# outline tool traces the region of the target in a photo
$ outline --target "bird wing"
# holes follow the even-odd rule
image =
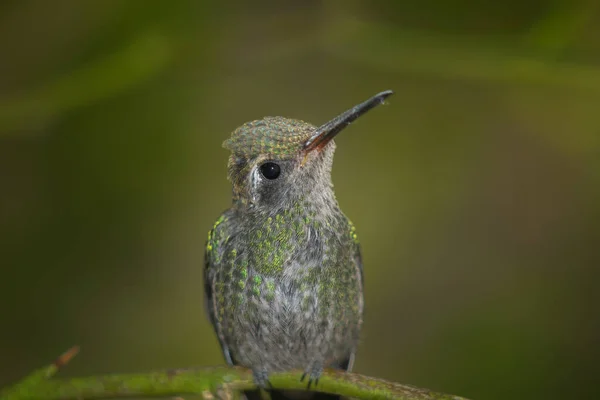
[[[358,276],[361,287],[359,292],[361,293],[359,300],[359,311],[361,315],[361,325],[362,323],[362,315],[364,307],[364,301],[362,296],[364,285],[364,279],[362,258],[360,245],[357,240],[354,240],[354,254],[353,258],[355,266],[356,273]],[[355,347],[349,354],[347,359],[340,363],[340,369],[351,372],[353,367],[356,351]]]
[[[213,227],[209,232],[205,247],[204,289],[204,299],[208,317],[215,330],[227,363],[233,366],[233,361],[226,343],[217,314],[215,306],[215,287],[216,273],[219,269],[223,260],[225,244],[229,239],[227,227],[231,212],[227,211],[218,218]]]

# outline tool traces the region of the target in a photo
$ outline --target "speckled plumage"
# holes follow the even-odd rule
[[[362,286],[359,247],[353,226],[340,210],[330,185],[324,182],[313,187],[290,182],[295,188],[287,188],[287,194],[266,207],[252,203],[248,198],[239,198],[235,205],[219,218],[210,232],[207,243],[207,280],[210,284],[212,317],[218,334],[232,363],[272,371],[278,371],[296,368],[309,370],[314,367],[346,365],[357,343],[362,313]],[[319,158],[331,158],[334,146],[332,141],[326,150],[304,167],[303,174],[325,162]],[[303,157],[288,161],[283,171],[298,169]],[[247,193],[238,188],[235,193]]]
[[[205,288],[208,311],[228,363],[251,368],[259,384],[264,385],[270,372],[294,369],[305,370],[311,380],[317,380],[324,367],[351,369],[362,323],[363,303],[363,282],[360,250],[354,226],[340,210],[331,184],[331,168],[336,144],[331,139],[335,133],[311,148],[306,142],[315,138],[319,129],[305,122],[278,117],[268,117],[262,120],[245,123],[223,145],[231,151],[228,176],[233,186],[233,205],[218,219],[209,233],[206,248]],[[266,179],[259,166],[266,162],[276,162],[282,171],[275,180]],[[344,124],[354,119],[357,115],[351,115]]]

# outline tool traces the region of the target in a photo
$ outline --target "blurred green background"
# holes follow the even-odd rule
[[[481,1],[274,1],[234,2],[103,0],[4,0],[0,10],[0,386],[48,362],[73,344],[82,345],[82,354],[65,370],[64,376],[223,364],[215,336],[204,314],[202,289],[203,249],[207,231],[231,199],[222,141],[244,121],[278,114],[319,124],[379,91],[392,88],[397,94],[340,135],[333,176],[340,205],[356,225],[363,245],[367,306],[363,337],[355,371],[477,399],[600,398],[598,375],[600,320],[598,291],[600,250],[600,2],[583,0]]]

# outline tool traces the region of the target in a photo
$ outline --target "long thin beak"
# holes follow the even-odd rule
[[[382,104],[387,97],[393,94],[393,91],[389,90],[380,93],[346,111],[340,115],[319,127],[309,139],[304,143],[304,150],[308,152],[318,148],[322,148],[340,132],[347,126],[359,117],[378,105]]]

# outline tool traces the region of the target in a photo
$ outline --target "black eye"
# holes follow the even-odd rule
[[[273,180],[279,177],[281,170],[279,165],[275,163],[271,162],[266,162],[260,166],[260,170],[263,176],[269,180]]]

